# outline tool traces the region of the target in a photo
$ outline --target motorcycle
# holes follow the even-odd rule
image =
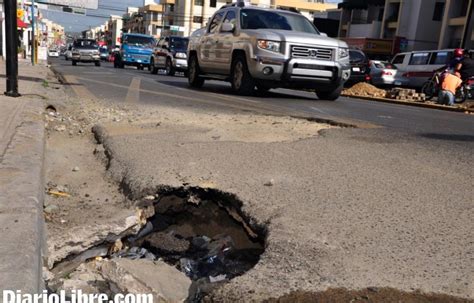
[[[431,79],[430,79],[421,87],[421,92],[425,94],[425,100],[428,101],[432,99],[433,97],[438,95],[440,89],[442,72],[435,71]],[[460,87],[456,90],[455,99],[455,103],[459,104],[465,102],[468,98],[470,99],[472,98],[471,87],[474,83],[474,78],[469,78],[468,80],[464,81]]]

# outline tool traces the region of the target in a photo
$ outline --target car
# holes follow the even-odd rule
[[[188,82],[191,87],[201,88],[207,79],[229,81],[235,94],[248,95],[255,93],[255,86],[261,93],[273,88],[308,89],[315,91],[319,99],[335,100],[341,95],[344,82],[350,77],[349,51],[347,43],[333,38],[329,38],[318,30],[309,19],[298,13],[285,10],[257,7],[242,1],[226,5],[215,12],[202,35],[191,37],[188,49]]]
[[[109,56],[109,52],[107,48],[108,47],[101,47],[100,49],[99,47],[100,56],[100,60],[105,61],[107,61]]]
[[[372,60],[369,62],[370,72],[370,83],[376,86],[404,86],[408,85],[408,78],[403,77],[402,73],[398,71],[397,67],[386,61]]]
[[[354,49],[349,49],[349,58],[351,69],[351,75],[349,79],[346,84],[351,85],[361,82],[365,82],[370,80],[370,73],[369,62],[368,58],[365,53],[360,50]]]
[[[184,72],[187,77],[187,49],[189,40],[187,37],[167,36],[159,39],[151,57],[149,69],[152,74],[156,74],[159,69],[164,69],[167,75],[174,76],[176,72]]]
[[[148,67],[150,63],[150,59],[156,40],[152,36],[148,35],[132,33],[124,33],[121,38],[120,51],[115,53],[114,60],[114,68],[123,68],[126,66],[135,66],[139,69],[144,69],[144,67]]]
[[[66,61],[70,60],[72,56],[72,44],[70,45],[68,45],[64,52],[64,56]]]
[[[48,57],[59,57],[59,51],[56,49],[49,49],[48,52]]]
[[[94,63],[96,67],[101,65],[99,52],[99,48],[96,40],[90,39],[78,39],[73,42],[71,53],[72,66],[76,66],[78,62],[89,63]]]

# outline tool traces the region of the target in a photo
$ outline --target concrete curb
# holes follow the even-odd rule
[[[38,293],[44,289],[42,274],[43,257],[45,253],[45,233],[43,213],[44,188],[45,129],[42,114],[44,110],[44,101],[35,99],[21,98],[13,102],[24,102],[24,107],[22,112],[18,114],[13,132],[7,148],[0,164],[0,238],[3,242],[0,246],[0,290],[20,290],[24,293]]]
[[[396,100],[385,98],[380,98],[365,96],[355,96],[343,94],[341,96],[353,98],[379,102],[395,104],[399,104],[417,107],[427,108],[447,111],[458,112],[465,112],[474,113],[474,109],[466,109],[455,107],[446,106],[434,104],[430,104],[421,102],[410,102],[406,101]]]

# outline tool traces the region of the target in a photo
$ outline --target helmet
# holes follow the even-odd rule
[[[456,48],[454,51],[454,57],[456,58],[463,57],[464,53],[464,50],[460,48]]]

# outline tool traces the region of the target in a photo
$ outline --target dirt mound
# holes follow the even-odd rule
[[[361,96],[380,97],[385,97],[386,95],[386,91],[382,89],[378,89],[378,88],[370,84],[362,82],[356,84],[350,88],[343,91],[345,92],[342,92],[346,95],[353,96]]]
[[[469,299],[464,299],[442,294],[424,294],[417,292],[409,293],[390,288],[379,288],[371,287],[369,288],[357,291],[352,291],[344,289],[332,289],[322,292],[309,292],[297,291],[276,299],[270,299],[263,302],[268,303],[292,303],[296,302],[303,303],[309,302],[328,303],[345,303],[349,302],[372,303],[378,302],[391,303],[396,303],[400,302],[409,303],[468,303],[473,301]]]

